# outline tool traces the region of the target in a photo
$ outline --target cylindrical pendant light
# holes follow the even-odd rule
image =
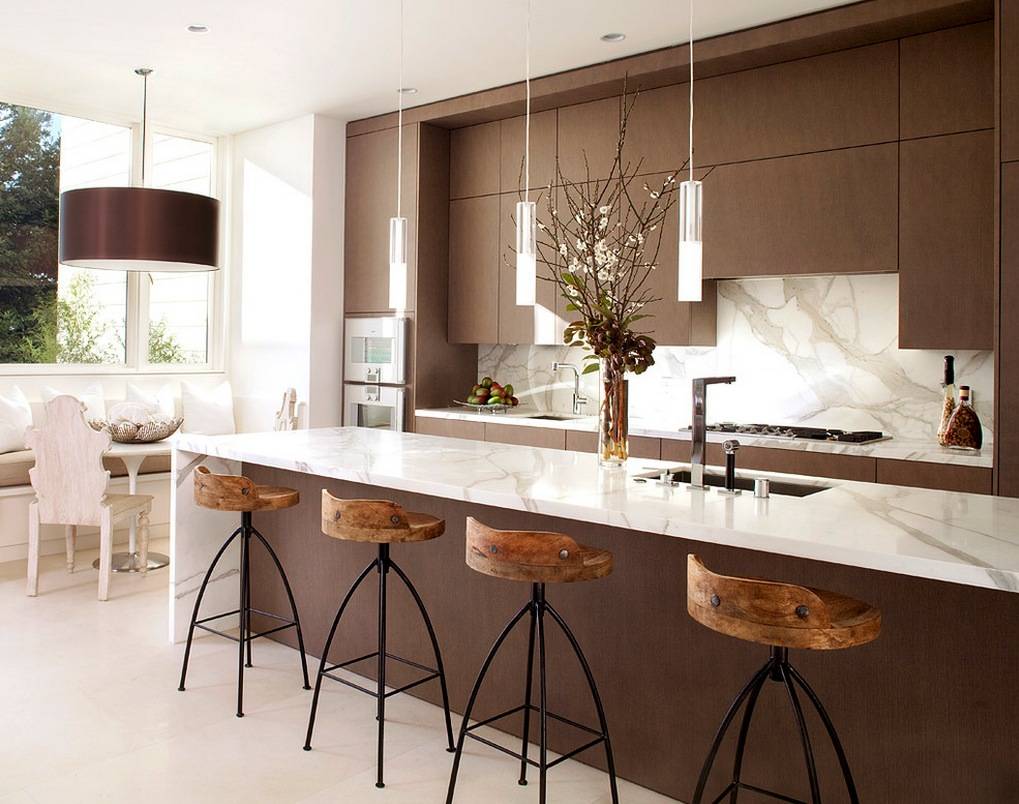
[[[689,159],[689,179],[680,184],[679,210],[678,289],[677,296],[679,301],[702,301],[702,182],[693,180],[693,123],[694,117],[693,94],[694,81],[693,58],[693,0],[689,0]]]
[[[400,313],[407,308],[408,287],[407,251],[408,237],[408,223],[406,218],[402,216],[402,131],[404,84],[404,1],[400,0],[399,45],[398,131],[397,144],[397,215],[391,218],[389,231],[390,243],[389,306]]]
[[[536,204],[529,199],[529,147],[531,94],[530,89],[530,39],[531,1],[527,0],[527,9],[525,43],[525,76],[526,98],[525,121],[524,176],[525,181],[524,200],[516,204],[516,304],[522,306],[532,306],[536,304],[537,221]]]
[[[60,263],[74,267],[118,270],[164,272],[209,271],[219,268],[219,229],[220,207],[218,200],[200,194],[144,187],[147,126],[147,79],[152,69],[140,68],[134,71],[143,78],[142,153],[141,186],[85,188],[66,191],[60,195],[58,259]]]

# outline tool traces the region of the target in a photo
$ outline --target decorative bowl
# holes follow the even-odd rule
[[[125,421],[112,423],[99,420],[93,420],[88,423],[95,430],[109,432],[113,441],[120,443],[150,443],[159,441],[168,437],[178,430],[184,420],[179,417],[169,419],[152,420],[141,424]]]
[[[470,409],[480,413],[498,413],[512,410],[514,406],[505,404],[474,404],[458,400],[454,400],[454,405]]]

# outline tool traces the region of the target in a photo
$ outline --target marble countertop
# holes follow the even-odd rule
[[[843,454],[902,460],[992,468],[992,450],[988,444],[980,451],[961,450],[945,448],[924,440],[894,439],[863,445],[830,441],[788,440],[738,435],[738,440],[744,446]],[[415,416],[426,418],[439,418],[467,421],[480,421],[503,424],[593,432],[598,428],[595,415],[561,421],[532,418],[550,412],[534,410],[517,410],[500,413],[481,413],[458,407],[433,409],[416,409]],[[679,440],[690,440],[690,430],[671,429],[633,416],[630,421],[630,435]],[[734,436],[729,434],[708,433],[708,441],[720,443]]]
[[[634,481],[635,473],[670,465],[661,461],[633,459],[624,471],[601,471],[593,454],[367,429],[346,427],[285,432],[219,436],[177,435],[176,450],[406,491],[689,539],[1006,591],[1019,591],[1019,499],[842,481],[823,481],[825,490],[804,498],[776,496],[762,501],[747,493],[737,497]]]

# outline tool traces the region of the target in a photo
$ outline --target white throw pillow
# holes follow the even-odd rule
[[[175,395],[172,386],[164,385],[156,393],[147,392],[132,383],[128,383],[126,401],[143,405],[147,407],[151,415],[158,415],[164,418],[175,418],[177,408]]]
[[[206,388],[186,382],[181,383],[181,396],[183,423],[182,431],[187,433],[211,435],[222,434],[232,434],[236,432],[234,417],[232,389],[228,381],[212,388]]]
[[[41,393],[44,402],[47,403],[57,396],[64,395],[69,395],[78,399],[86,408],[85,417],[87,421],[97,420],[106,421],[106,410],[103,390],[100,384],[94,383],[81,392],[76,394],[64,391],[60,391],[48,386],[43,387]]]
[[[18,386],[13,386],[7,394],[0,395],[0,453],[16,451],[25,449],[25,431],[32,426],[32,412],[28,400]]]

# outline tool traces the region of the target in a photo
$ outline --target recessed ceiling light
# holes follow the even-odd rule
[[[617,43],[625,40],[626,36],[624,33],[612,32],[614,33],[608,33],[601,36],[601,41],[609,43]]]
[[[415,87],[404,87],[398,91],[403,94],[409,95],[413,95],[418,93],[418,89]]]
[[[207,33],[209,30],[208,26],[197,24],[187,25],[187,30],[192,33]]]

